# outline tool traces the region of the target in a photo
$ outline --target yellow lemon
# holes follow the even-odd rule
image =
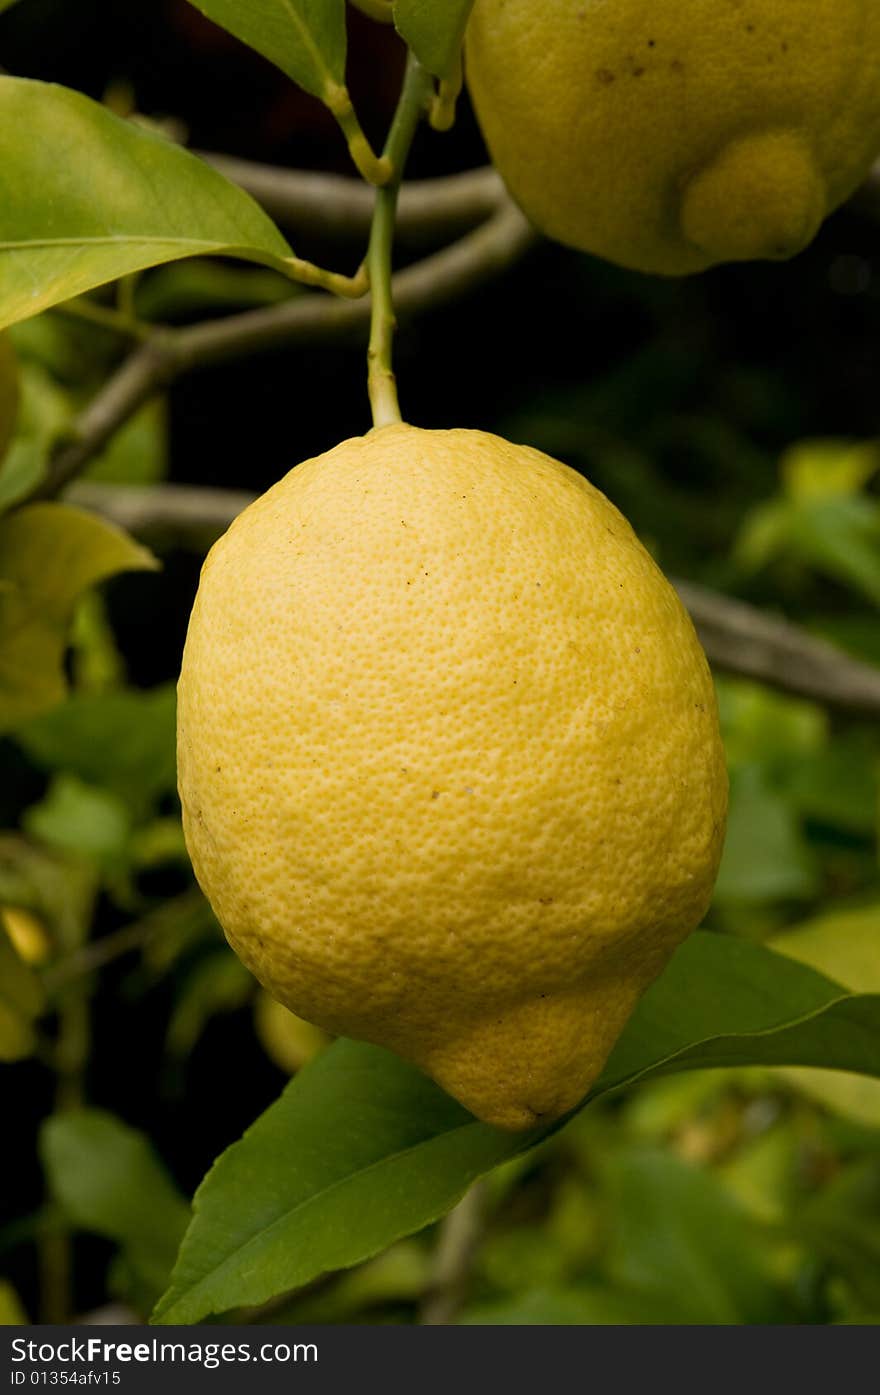
[[[428,431],[395,424],[348,441],[294,469],[239,517],[206,559],[188,633],[179,686],[179,780],[186,838],[197,875],[234,949],[275,998],[324,1030],[384,1044],[415,1062],[483,1120],[514,1129],[563,1114],[587,1092],[640,994],[706,909],[720,854],[727,786],[712,683],[703,651],[679,599],[618,511],[580,475],[537,451],[476,431]]]
[[[466,44],[468,84],[492,158],[524,212],[549,236],[633,269],[673,275],[697,272],[721,261],[787,258],[809,244],[824,217],[854,191],[880,150],[880,5],[874,0],[568,0],[476,0]]]

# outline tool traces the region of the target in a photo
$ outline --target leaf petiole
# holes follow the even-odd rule
[[[287,273],[299,283],[326,290],[338,296],[349,299],[357,299],[364,295],[369,288],[369,280],[366,262],[362,262],[353,277],[327,270],[313,263],[294,256],[286,264]]]
[[[362,177],[369,183],[378,187],[382,186],[391,178],[392,166],[386,155],[376,156],[361,126],[347,89],[344,85],[333,83],[325,88],[322,99],[338,123],[346,139],[352,160]]]
[[[401,416],[392,359],[393,338],[396,323],[391,286],[393,237],[398,197],[405,163],[420,119],[427,109],[432,91],[432,78],[414,56],[410,53],[400,98],[383,155],[389,161],[393,172],[386,185],[377,191],[366,265],[371,289],[371,328],[368,352],[368,388],[374,427],[400,422]]]

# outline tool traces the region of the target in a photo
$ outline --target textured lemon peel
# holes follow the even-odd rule
[[[705,910],[717,867],[726,809],[726,780],[711,678],[688,616],[620,513],[579,475],[539,453],[475,431],[431,432],[389,425],[302,464],[240,516],[206,561],[188,635],[179,691],[179,771],[186,837],[197,874],[233,947],[264,985],[293,1012],[331,1032],[377,1042],[416,1062],[485,1121],[516,1129],[563,1114],[584,1096],[640,994]]]
[[[696,273],[720,261],[791,256],[809,242],[824,217],[858,188],[880,150],[880,7],[872,0],[744,0],[736,5],[705,0],[658,6],[655,0],[543,0],[476,0],[466,38],[467,81],[490,153],[514,197],[535,224],[553,238],[634,269],[667,275]]]

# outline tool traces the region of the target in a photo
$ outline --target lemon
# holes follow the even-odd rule
[[[195,871],[234,949],[268,990],[293,1012],[328,1031],[384,1044],[421,1067],[480,1118],[505,1128],[523,1128],[571,1109],[588,1090],[639,996],[707,907],[720,853],[727,789],[712,681],[691,622],[674,592],[616,508],[577,473],[537,451],[477,431],[428,431],[395,424],[345,442],[294,469],[240,516],[205,561],[186,641],[179,687],[179,778],[185,833]]]
[[[466,42],[468,84],[492,158],[524,212],[549,236],[627,267],[670,276],[698,272],[718,262],[789,257],[810,243],[824,217],[854,191],[880,150],[880,4],[871,0],[617,0],[476,0]]]

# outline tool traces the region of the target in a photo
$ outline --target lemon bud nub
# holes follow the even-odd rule
[[[777,131],[749,136],[729,144],[712,161],[690,177],[684,186],[681,204],[681,228],[687,241],[717,261],[780,260],[792,257],[809,244],[820,227],[827,204],[827,191],[809,146],[792,132]]]

